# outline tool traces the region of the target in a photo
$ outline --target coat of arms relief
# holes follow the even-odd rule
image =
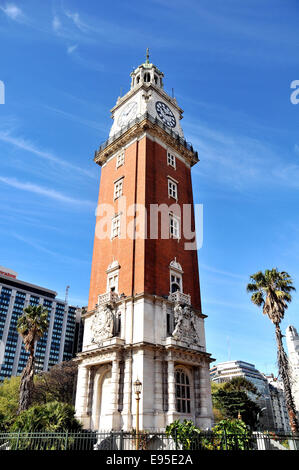
[[[188,343],[192,343],[199,344],[199,331],[198,318],[189,305],[185,305],[177,304],[174,308],[174,313],[175,327],[171,337],[179,341],[183,341]]]
[[[92,337],[91,342],[99,344],[103,342],[102,341],[113,337],[114,319],[114,309],[111,304],[107,303],[108,304],[99,305],[94,315],[91,327]]]

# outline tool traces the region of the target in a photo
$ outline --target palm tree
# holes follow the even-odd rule
[[[17,329],[23,340],[25,349],[29,352],[29,355],[27,363],[22,373],[20,385],[20,392],[18,413],[29,408],[32,401],[32,394],[34,386],[34,360],[35,362],[34,351],[35,344],[44,334],[48,328],[48,310],[41,306],[32,306],[30,305],[24,309],[24,314],[17,320]]]
[[[297,434],[299,430],[294,401],[291,390],[291,384],[289,364],[287,356],[284,350],[282,339],[283,337],[280,328],[280,323],[284,317],[285,310],[288,308],[288,304],[292,299],[290,292],[296,289],[292,286],[293,282],[290,276],[287,272],[280,272],[274,268],[271,270],[265,270],[265,273],[260,271],[250,276],[252,282],[247,285],[247,292],[252,292],[251,301],[256,305],[263,308],[263,314],[267,315],[274,325],[275,329],[277,346],[277,353],[279,373],[283,381],[286,403],[291,429],[293,433]]]

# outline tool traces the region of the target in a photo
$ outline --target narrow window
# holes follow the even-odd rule
[[[191,412],[191,400],[190,385],[190,381],[188,376],[183,369],[176,369],[175,373],[176,395],[176,408],[177,412],[181,413],[190,414]]]
[[[170,234],[170,238],[180,239],[180,220],[172,214],[170,214],[169,218],[170,224],[169,228]]]
[[[124,165],[125,160],[125,156],[123,151],[122,153],[118,154],[116,158],[116,168],[118,168],[123,165]]]
[[[176,168],[176,161],[175,157],[172,153],[168,152],[167,153],[167,161],[168,165],[173,166],[171,167]]]
[[[116,216],[112,219],[111,234],[111,238],[115,238],[120,236],[120,215]]]
[[[170,289],[171,293],[180,292],[182,292],[182,279],[181,275],[175,273],[171,273],[170,276]]]
[[[114,183],[114,199],[116,199],[123,195],[123,178]]]
[[[178,196],[177,183],[170,179],[168,179],[168,195],[176,200],[178,199]]]

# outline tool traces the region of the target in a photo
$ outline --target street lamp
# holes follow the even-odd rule
[[[140,396],[142,389],[142,384],[139,380],[138,377],[134,384],[134,390],[136,397],[136,450],[140,449],[139,448],[139,406]]]

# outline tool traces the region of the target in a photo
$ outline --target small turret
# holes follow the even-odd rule
[[[132,77],[131,84],[131,90],[135,88],[141,84],[152,84],[158,87],[163,89],[163,80],[164,74],[153,64],[149,62],[149,50],[147,47],[146,52],[146,61],[134,70],[130,75]]]

